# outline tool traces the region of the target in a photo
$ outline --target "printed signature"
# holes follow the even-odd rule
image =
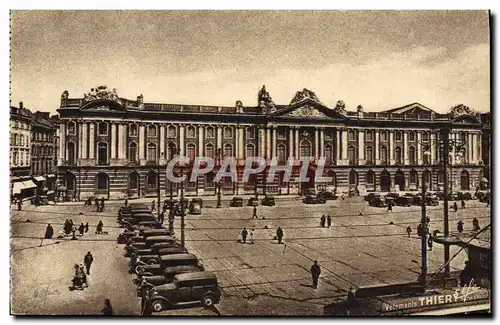
[[[457,288],[455,291],[454,296],[453,294],[455,301],[463,300],[461,301],[466,302],[468,297],[481,289],[481,288],[476,286],[474,282],[474,279],[470,279],[472,280],[466,285],[461,288]]]

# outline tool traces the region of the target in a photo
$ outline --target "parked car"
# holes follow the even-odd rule
[[[387,205],[387,203],[379,196],[375,196],[369,201],[369,205],[375,207],[386,207]]]
[[[427,196],[425,197],[426,201],[426,205],[431,206],[435,206],[439,205],[439,198],[438,200],[437,196]]]
[[[326,203],[326,201],[322,196],[318,195],[312,196],[314,195],[308,195],[303,199],[303,203],[308,204],[322,204]]]
[[[404,195],[405,196],[397,196],[395,199],[395,201],[396,205],[401,206],[411,206],[413,202],[413,197]]]
[[[193,265],[181,265],[183,266],[178,266],[165,268],[164,272],[160,275],[144,276],[139,275],[134,281],[137,285],[144,279],[149,283],[155,286],[164,284],[172,282],[175,275],[180,274],[188,273],[197,272],[203,271],[203,268]],[[141,296],[138,290],[138,296]]]
[[[161,248],[165,248],[172,247],[180,246],[182,245],[176,242],[158,242],[160,243],[155,243],[149,247],[147,248],[146,249],[145,243],[138,243],[135,245],[130,245],[125,247],[126,252],[124,256],[130,256],[131,254],[140,250],[150,250],[147,252],[152,252]],[[140,244],[142,245],[137,245]]]
[[[251,197],[248,201],[248,206],[257,206],[259,205],[258,200],[256,197]]]
[[[200,198],[193,198],[190,203],[189,208],[189,213],[194,215],[198,215],[202,213],[202,204],[203,200]]]
[[[320,195],[326,200],[333,200],[337,199],[337,198],[336,194],[332,191],[328,190],[323,190],[318,193],[318,195]]]
[[[160,257],[158,264],[142,265],[137,266],[135,270],[136,273],[142,275],[160,275],[164,272],[165,268],[170,267],[176,266],[187,265],[201,266],[197,258],[194,254],[175,254],[171,255],[165,255]]]
[[[201,302],[206,307],[210,307],[220,302],[221,294],[220,287],[219,289],[217,278],[214,274],[207,272],[195,272],[175,275],[172,283],[157,286],[151,289],[151,305],[154,312],[159,312],[169,307],[188,302]]]
[[[230,203],[230,207],[243,207],[243,198],[239,197],[233,197]]]
[[[305,188],[307,189],[303,189],[301,194],[303,195],[301,196],[316,196],[316,190],[313,188]]]
[[[165,200],[164,201],[164,207],[165,205],[168,210],[174,209],[173,208],[174,206],[180,202],[176,199],[167,199]]]
[[[398,193],[392,192],[385,195],[386,198],[390,197],[388,198],[394,198],[394,199],[400,196]]]
[[[131,261],[129,265],[134,268],[139,265],[144,265],[159,264],[161,256],[171,255],[178,254],[187,254],[188,252],[186,248],[181,246],[172,246],[174,247],[161,248],[151,253],[139,255],[135,262]]]
[[[262,199],[261,204],[264,206],[275,206],[275,201],[274,197],[270,196],[266,196]]]
[[[365,201],[370,202],[371,202],[372,199],[377,197],[380,198],[380,194],[378,193],[372,192],[374,193],[368,193],[365,197]]]

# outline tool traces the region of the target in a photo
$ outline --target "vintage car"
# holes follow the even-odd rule
[[[176,275],[171,283],[153,287],[149,296],[152,309],[155,312],[159,312],[169,307],[188,302],[200,302],[206,307],[210,307],[220,302],[221,293],[216,276],[209,272],[194,272]]]
[[[313,188],[306,188],[301,191],[302,196],[316,196],[316,190]]]
[[[308,204],[325,204],[326,202],[326,201],[322,196],[318,195],[312,196],[314,195],[308,195],[303,199],[303,203]]]
[[[127,206],[131,209],[135,210],[142,209],[146,209],[148,208],[146,204],[142,203],[131,203]]]
[[[142,243],[138,243],[134,245],[130,245],[125,247],[126,252],[124,256],[130,256],[131,254],[140,250],[140,251],[149,250],[145,252],[150,252],[152,253],[154,249],[155,250],[162,248],[166,248],[171,247],[180,246],[182,245],[176,242],[164,242],[156,243],[152,245],[148,248],[145,247],[145,243],[144,242]]]
[[[189,213],[194,215],[198,215],[202,213],[202,206],[203,200],[200,198],[193,198],[190,203],[189,206]]]
[[[396,205],[401,206],[411,206],[413,202],[413,198],[412,196],[402,195],[404,196],[399,196],[395,197],[395,201]]]
[[[180,202],[176,199],[168,199],[164,200],[164,206],[167,208],[165,209],[171,210],[175,205],[179,203]]]
[[[386,207],[387,205],[386,201],[385,201],[379,196],[375,196],[369,201],[369,205],[375,207]]]
[[[188,253],[187,248],[180,246],[176,246],[170,247],[157,249],[155,252],[147,254],[138,255],[130,261],[129,265],[134,269],[140,265],[144,265],[159,264],[161,256],[171,255],[176,254],[184,254]],[[136,253],[144,252],[146,250],[138,250]]]
[[[254,197],[251,197],[248,201],[248,206],[257,206],[259,205],[258,198]]]
[[[261,200],[261,204],[264,206],[275,206],[275,201],[274,197],[270,196],[266,196]]]
[[[202,267],[194,265],[182,265],[180,266],[168,267],[163,270],[165,271],[161,275],[143,276],[139,274],[137,278],[133,281],[137,284],[140,284],[143,279],[149,283],[153,285],[159,285],[172,282],[174,276],[179,274],[204,271]]]
[[[426,203],[426,205],[431,206],[435,206],[439,205],[439,198],[438,200],[437,196],[427,196],[425,197]]]
[[[129,224],[133,225],[137,225],[141,222],[146,221],[158,221],[154,215],[150,214],[141,214],[133,217],[122,218],[120,222],[123,224],[127,225]]]
[[[176,242],[174,238],[170,236],[161,234],[163,235],[146,237],[142,236],[134,236],[129,239],[129,246],[134,246],[137,248],[148,248],[152,247],[153,244],[163,242],[171,243]]]
[[[388,198],[394,198],[394,199],[400,196],[398,193],[392,192],[385,195],[386,198],[390,197]]]
[[[318,195],[320,195],[326,200],[333,200],[337,199],[337,197],[335,193],[329,190],[323,190],[318,193]]]
[[[197,258],[194,254],[173,254],[169,255],[160,256],[158,264],[138,265],[135,269],[136,274],[144,275],[160,275],[164,273],[165,268],[170,267],[184,265],[191,265],[200,266],[199,262]]]
[[[243,198],[239,197],[233,197],[231,201],[230,202],[230,207],[243,207]]]
[[[372,192],[374,193],[369,193],[365,196],[364,200],[368,202],[370,202],[373,198],[377,197],[380,198],[380,194],[378,193]]]

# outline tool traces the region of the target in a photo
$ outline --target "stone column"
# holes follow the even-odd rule
[[[341,143],[340,141],[341,137],[341,133],[340,129],[336,129],[335,135],[336,145],[335,149],[336,153],[336,156],[337,164],[341,164],[340,160],[342,159],[341,152]]]
[[[139,128],[139,141],[138,145],[139,153],[139,159],[142,166],[145,162],[145,127],[144,125],[140,125]]]
[[[365,134],[363,130],[360,130],[358,133],[358,140],[359,138],[358,147],[358,161],[359,165],[364,165],[366,161],[365,160]]]
[[[322,127],[320,130],[320,157],[325,157],[325,149],[324,151],[325,145],[324,134],[324,130]]]
[[[455,147],[451,147],[450,145],[451,160],[451,164],[453,167],[456,163],[456,154]],[[450,139],[454,141],[455,145],[456,143],[457,137],[457,133],[453,132],[450,135]]]
[[[82,157],[82,136],[83,138],[82,129],[82,124],[80,121],[78,124],[77,122],[78,130],[78,145],[75,147],[77,147],[78,155],[78,159],[81,159]]]
[[[159,152],[161,157],[162,152],[165,159],[167,157],[166,152],[165,142],[166,138],[165,133],[165,125],[161,125],[160,128],[159,136],[160,138],[159,144],[160,148]]]
[[[203,146],[204,140],[204,126],[199,126],[198,129],[198,156],[200,156],[200,157],[204,156],[204,144]]]
[[[473,160],[472,158],[474,147],[473,148],[472,137],[472,133],[468,132],[467,135],[467,139],[466,137],[467,142],[466,147],[467,145],[467,154],[466,152],[467,158],[467,163],[471,164]]]
[[[271,148],[272,144],[271,135],[271,130],[268,126],[266,129],[266,159],[270,159],[271,157],[272,152]]]
[[[125,125],[121,123],[119,124],[118,125],[118,159],[119,159],[123,160],[126,159],[126,152],[125,148],[126,146],[126,142]]]
[[[238,138],[239,146],[238,159],[244,160],[244,147],[245,149],[244,142],[244,128],[240,126],[238,129],[238,134],[239,134]]]
[[[314,156],[315,160],[318,160],[319,156],[319,133],[318,129],[315,129],[314,136]]]
[[[343,165],[349,165],[348,148],[348,133],[347,129],[343,129],[345,130],[342,130],[342,155]]]
[[[88,136],[87,127],[87,123],[83,122],[82,125],[82,153],[81,158],[83,159],[87,159],[87,152]]]
[[[179,125],[179,150],[180,150],[179,154],[180,156],[184,156],[185,154],[185,148],[184,144],[185,140],[185,128],[182,124],[180,127]],[[218,130],[219,132],[219,129]]]
[[[59,134],[59,149],[58,162],[58,166],[61,166],[66,159],[66,143],[65,138],[66,132],[65,123],[61,123],[59,129],[60,129]]]
[[[395,158],[394,141],[394,132],[392,129],[389,133],[389,161],[391,165],[394,165],[396,162]]]
[[[277,130],[275,126],[272,130],[272,158],[277,157]]]
[[[295,159],[300,159],[300,147],[299,134],[299,130],[297,127],[295,130]]]
[[[422,163],[422,146],[420,145],[421,141],[421,132],[417,131],[416,134],[417,134],[417,138],[416,155],[417,165],[421,165]]]
[[[480,133],[478,134],[477,135],[477,145],[479,149],[479,154],[478,161],[482,161],[483,157],[482,156],[482,134]],[[482,164],[484,165],[485,163],[483,160]]]
[[[289,129],[289,142],[288,149],[289,157],[294,157],[294,148],[293,143],[294,143],[293,139],[294,139],[293,129],[291,126]]]
[[[375,163],[376,165],[380,165],[380,132],[379,130],[375,130],[375,149],[374,147],[375,153]]]
[[[89,159],[95,159],[95,150],[96,146],[95,139],[95,125],[94,123],[90,123],[89,126]]]
[[[430,150],[431,154],[430,161],[432,165],[436,164],[437,162],[437,150],[439,150],[439,145],[437,142],[437,134],[434,132],[432,132],[431,135],[431,143]],[[419,145],[420,147],[420,144],[416,144]]]
[[[115,159],[117,158],[116,151],[117,135],[117,131],[116,124],[112,123],[114,124],[111,124],[111,142],[110,147],[111,145],[111,159]]]
[[[404,163],[404,165],[409,165],[409,147],[408,136],[408,132],[404,130],[403,135],[404,155],[403,159]],[[404,186],[408,187],[407,185]]]
[[[219,126],[215,127],[217,128],[217,137],[216,141],[217,145],[216,150],[220,148],[222,149],[222,128]],[[222,153],[221,154],[222,156]]]

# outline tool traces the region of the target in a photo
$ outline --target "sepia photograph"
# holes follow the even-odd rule
[[[401,316],[492,316],[491,190],[492,186],[491,11],[482,10],[10,10],[10,115],[9,124],[10,316],[37,316],[164,317],[291,316],[320,317]]]

